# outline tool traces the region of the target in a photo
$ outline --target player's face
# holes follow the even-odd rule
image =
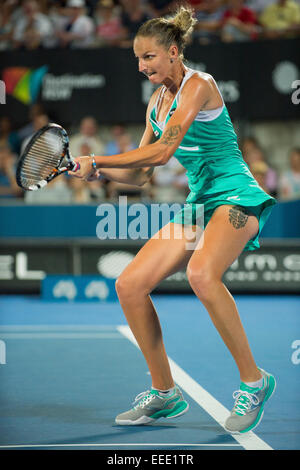
[[[170,59],[168,51],[162,46],[158,44],[155,38],[149,37],[137,37],[134,41],[134,45],[133,47],[135,56],[138,60],[139,66],[139,71],[145,74],[148,78],[151,83],[156,84],[162,83],[165,79],[170,73]]]

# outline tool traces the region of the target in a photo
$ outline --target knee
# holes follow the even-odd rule
[[[209,301],[211,298],[215,284],[218,279],[213,270],[209,265],[202,264],[201,266],[197,265],[189,264],[187,267],[187,276],[189,283],[193,290],[199,298],[203,301]]]
[[[131,273],[127,273],[125,270],[118,278],[115,283],[115,287],[117,294],[119,298],[124,300],[129,299],[143,293],[146,291],[146,287],[143,282],[143,281],[135,272]]]
[[[115,283],[115,286],[117,294],[119,298],[124,298],[130,295],[133,289],[133,281],[130,277],[123,274],[121,274],[117,279]]]

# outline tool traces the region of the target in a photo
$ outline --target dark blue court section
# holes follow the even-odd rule
[[[116,330],[116,325],[126,324],[120,306],[116,303],[45,303],[36,298],[16,297],[2,297],[0,301],[1,319],[0,338],[6,345],[6,364],[0,364],[1,395],[0,404],[0,446],[20,445],[45,446],[53,445],[52,449],[60,448],[109,449],[239,449],[243,448],[219,424],[188,396],[191,411],[176,420],[162,420],[151,426],[143,427],[123,427],[115,425],[114,420],[116,414],[129,408],[135,396],[151,386],[146,364],[139,350]],[[263,420],[254,433],[275,449],[300,449],[299,366],[295,360],[294,340],[300,339],[300,299],[296,297],[240,297],[236,301],[258,365],[275,374],[277,381],[277,391],[267,405]],[[157,296],[152,298],[160,316],[168,354],[178,365],[228,409],[232,407],[232,393],[239,385],[237,370],[229,353],[215,330],[205,309],[194,296]]]

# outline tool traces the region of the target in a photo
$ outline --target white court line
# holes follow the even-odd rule
[[[124,447],[128,446],[141,447],[166,447],[164,446],[173,447],[240,447],[240,444],[200,444],[178,443],[123,443],[105,444],[91,443],[87,444],[83,443],[83,444],[39,444],[29,445],[31,444],[23,445],[0,445],[0,449],[7,448],[42,448],[65,447]]]
[[[26,325],[0,325],[0,332],[3,331],[31,331],[29,332],[36,331],[63,331],[67,330],[72,331],[70,330],[90,331],[88,330],[95,331],[105,331],[109,330],[111,331],[115,331],[115,325],[101,325],[95,324],[87,325],[80,325],[76,324],[72,325],[71,324],[53,325],[46,324],[42,325]]]
[[[5,339],[123,339],[124,337],[117,332],[115,326],[111,325],[0,325],[0,338]]]
[[[48,333],[44,332],[34,333],[3,333],[2,334],[0,330],[0,338],[3,339],[124,339],[120,334],[115,332],[108,333],[102,332],[104,333],[70,333],[66,332],[62,333],[56,332],[58,333]]]
[[[224,428],[225,421],[229,414],[229,410],[225,407],[183,370],[170,358],[168,357],[174,381],[216,421]],[[232,437],[242,446],[247,450],[274,450],[270,446],[251,431],[243,435],[236,435],[232,434]],[[139,347],[128,325],[117,325],[117,330],[132,342],[135,346]]]

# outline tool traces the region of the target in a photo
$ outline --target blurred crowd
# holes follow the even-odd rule
[[[110,46],[131,48],[133,39],[140,25],[148,19],[169,14],[180,4],[179,0],[0,0],[0,50],[30,50],[48,48],[92,48]],[[171,158],[167,165],[156,168],[150,182],[142,187],[131,186],[102,179],[89,183],[66,176],[58,178],[41,191],[24,193],[16,184],[15,175],[16,162],[33,133],[48,123],[50,118],[39,103],[31,107],[28,125],[14,131],[10,118],[0,117],[0,198],[17,198],[28,203],[88,203],[106,200],[117,201],[120,195],[126,195],[131,200],[170,202],[184,202],[189,191],[185,170],[175,158]],[[262,39],[293,38],[300,36],[300,0],[184,0],[184,4],[191,3],[198,21],[191,41],[205,45],[218,42],[253,41]],[[250,136],[239,142],[242,154],[252,173],[263,189],[280,200],[300,199],[300,148],[288,148],[282,157],[286,163],[284,172],[274,168],[268,151],[254,137]],[[67,129],[70,135],[70,147],[72,155],[112,155],[138,147],[138,143],[124,124],[112,126],[108,137],[104,138],[95,119],[88,116],[82,120],[78,129]]]
[[[114,182],[103,178],[89,183],[67,175],[63,175],[55,179],[44,188],[38,191],[23,192],[16,183],[16,166],[19,156],[34,133],[49,122],[49,118],[40,104],[34,104],[30,110],[30,119],[28,125],[13,131],[10,119],[6,117],[0,118],[0,203],[12,198],[30,204],[62,204],[75,203],[80,204],[99,203],[105,201],[118,202],[120,196],[127,196],[129,202],[142,201],[146,203],[153,202],[175,202],[184,203],[189,191],[186,171],[173,156],[165,166],[156,167],[150,181],[143,186],[135,186]],[[283,171],[274,167],[267,148],[263,148],[259,141],[254,136],[248,136],[239,143],[243,157],[254,177],[262,188],[269,194],[281,201],[300,199],[300,147],[287,148],[282,158],[285,163]],[[99,155],[111,155],[125,152],[138,147],[140,142],[136,142],[131,130],[121,123],[110,127],[103,138],[104,134],[93,117],[87,115],[80,123],[79,127],[75,129],[67,129],[70,136],[70,149],[73,156],[94,154]]]
[[[0,0],[0,50],[50,48],[90,48],[110,46],[123,47],[131,47],[133,39],[140,25],[148,19],[169,14],[182,0],[38,0]],[[300,36],[300,0],[184,0],[183,4],[190,4],[194,9],[198,21],[191,42],[205,44],[218,42],[249,41],[262,39],[293,38]]]

